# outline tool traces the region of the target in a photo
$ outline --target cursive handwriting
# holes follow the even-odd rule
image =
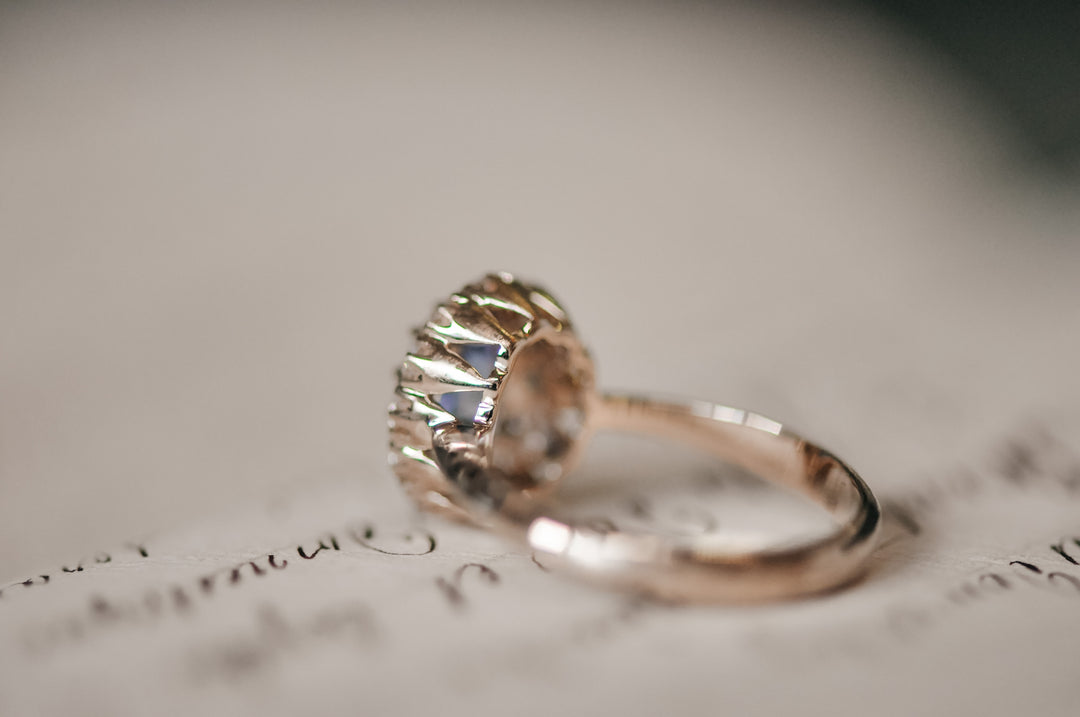
[[[1047,555],[1024,559],[1014,558],[996,569],[982,571],[946,589],[940,594],[921,605],[904,607],[891,611],[887,619],[890,627],[897,636],[909,638],[942,620],[955,609],[981,603],[1007,593],[1023,590],[1036,590],[1055,593],[1068,597],[1080,598],[1080,572],[1071,555],[1063,554],[1059,547],[1077,539],[1070,537],[1049,545]]]
[[[60,576],[66,574],[82,573],[90,568],[107,564],[113,562],[113,557],[110,553],[99,552],[88,558],[81,559],[72,566],[66,565],[61,566],[58,573],[40,574],[0,587],[0,598],[18,588],[28,588],[50,584],[54,575]],[[143,543],[124,543],[124,548],[143,558],[149,557],[149,552]]]
[[[959,504],[967,506],[974,498],[996,491],[1053,491],[1071,498],[1080,497],[1080,458],[1073,449],[1042,427],[1034,427],[1003,442],[984,470],[978,471],[965,467],[926,481],[910,489],[887,496],[883,502],[886,512],[904,530],[913,537],[925,531],[927,520]]]
[[[374,617],[369,607],[361,602],[349,601],[344,603],[327,606],[301,618],[289,618],[273,605],[262,604],[255,610],[255,624],[253,629],[229,635],[192,649],[189,656],[189,673],[196,682],[244,678],[274,665],[290,654],[314,648],[321,643],[338,643],[365,650],[376,642],[377,634]]]
[[[497,584],[500,580],[499,575],[489,567],[480,563],[466,563],[455,570],[449,579],[439,576],[435,581],[437,586],[442,592],[453,607],[458,608],[464,607],[465,601],[462,584],[466,572],[474,572],[488,584]]]
[[[91,634],[126,624],[147,624],[170,615],[185,615],[192,611],[199,601],[204,601],[223,590],[232,589],[246,581],[263,578],[272,573],[285,570],[291,565],[293,556],[305,561],[352,546],[365,550],[387,554],[386,545],[374,542],[376,535],[375,526],[365,524],[358,526],[349,526],[339,533],[326,533],[310,543],[301,543],[293,549],[268,553],[215,569],[188,582],[178,582],[144,589],[138,594],[125,597],[108,597],[98,594],[91,595],[87,603],[78,611],[26,629],[23,634],[24,647],[31,653],[47,652],[61,645],[82,640]],[[394,544],[417,546],[412,552],[397,551],[389,554],[404,556],[423,556],[435,551],[437,543],[433,534],[405,532]]]

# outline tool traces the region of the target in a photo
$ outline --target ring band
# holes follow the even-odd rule
[[[398,371],[397,399],[390,405],[390,461],[405,489],[420,507],[493,529],[528,545],[549,564],[594,580],[664,599],[683,601],[755,601],[818,593],[844,584],[860,575],[875,545],[881,512],[868,486],[841,460],[768,418],[750,412],[702,402],[677,403],[622,396],[602,396],[595,391],[593,364],[561,306],[544,290],[521,283],[508,274],[493,274],[451,296],[416,333],[417,345]],[[693,446],[819,504],[835,519],[830,533],[805,543],[749,551],[733,547],[723,534],[709,533],[685,538],[601,528],[562,518],[552,490],[571,469],[591,433],[598,430],[649,434]]]
[[[678,539],[638,534],[622,534],[579,525],[527,510],[511,515],[510,528],[525,529],[525,539],[534,550],[548,557],[544,564],[555,565],[646,594],[671,600],[747,602],[805,595],[832,589],[856,577],[872,550],[881,512],[870,490],[854,471],[836,457],[761,415],[710,403],[670,403],[634,397],[605,396],[597,423],[597,429],[648,434],[692,445],[792,491],[802,494],[825,508],[837,522],[832,532],[811,542],[768,550],[745,551],[730,545],[721,532]]]

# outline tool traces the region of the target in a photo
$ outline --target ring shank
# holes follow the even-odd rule
[[[830,453],[792,433],[776,422],[753,413],[709,403],[658,401],[640,397],[608,395],[595,402],[590,429],[645,434],[687,444],[747,470],[786,489],[806,496],[827,510],[837,523],[830,533],[808,542],[755,551],[733,549],[722,535],[707,534],[689,539],[598,529],[561,519],[552,507],[522,495],[511,495],[500,507],[494,526],[525,542],[548,565],[664,599],[682,601],[759,601],[822,592],[857,578],[873,548],[881,512],[869,488],[853,470]]]

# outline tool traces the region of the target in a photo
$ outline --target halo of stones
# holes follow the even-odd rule
[[[396,399],[389,405],[389,462],[408,495],[423,509],[471,522],[470,515],[455,503],[453,489],[445,469],[447,450],[482,461],[482,438],[494,425],[497,394],[516,346],[542,328],[560,332],[573,330],[567,314],[544,289],[520,282],[508,273],[493,273],[462,289],[436,308],[426,323],[413,331],[417,342],[397,371]]]

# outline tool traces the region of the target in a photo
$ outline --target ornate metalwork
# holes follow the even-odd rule
[[[467,286],[437,306],[427,322],[414,331],[416,344],[397,371],[396,398],[389,408],[390,448],[389,461],[408,494],[423,508],[469,521],[470,515],[455,503],[458,489],[475,495],[497,492],[489,477],[499,475],[499,484],[537,493],[546,491],[565,473],[574,458],[581,428],[585,425],[593,393],[593,368],[586,352],[574,334],[569,318],[554,297],[539,287],[522,283],[507,273],[497,273]],[[533,354],[514,373],[523,375],[516,390],[503,388],[511,368],[525,352]],[[542,395],[528,396],[529,374],[557,372],[557,376],[542,376]],[[505,450],[495,450],[494,442],[497,433]],[[502,422],[495,421],[499,412],[508,414]]]

